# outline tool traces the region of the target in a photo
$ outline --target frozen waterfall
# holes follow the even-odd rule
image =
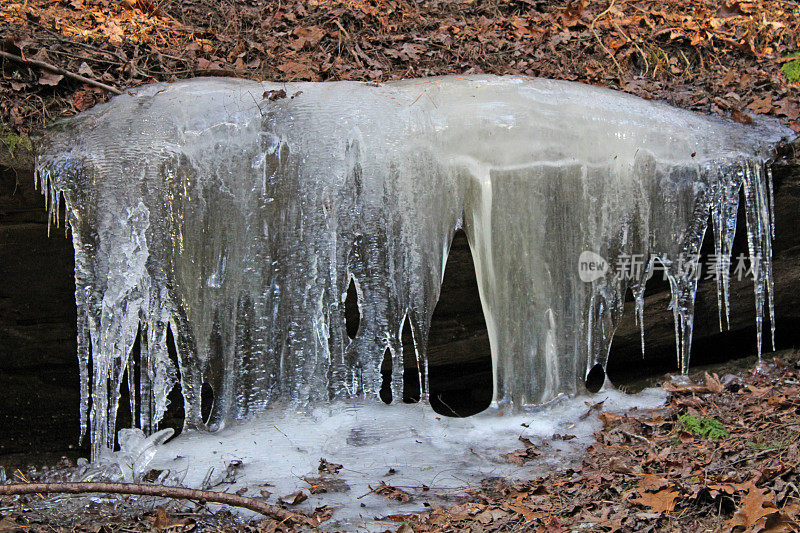
[[[154,432],[166,409],[168,393],[179,379],[185,401],[186,427],[216,427],[277,405],[297,407],[361,397],[376,397],[382,382],[380,368],[387,349],[392,358],[392,395],[401,398],[403,367],[401,333],[406,320],[411,326],[422,389],[426,390],[426,342],[454,230],[463,226],[470,241],[492,352],[496,406],[519,408],[582,390],[586,374],[595,364],[605,365],[627,287],[636,295],[640,316],[645,280],[661,264],[671,284],[679,367],[688,370],[697,279],[694,268],[710,214],[718,256],[730,256],[740,190],[744,190],[758,323],[771,303],[772,187],[766,165],[773,145],[788,132],[765,121],[750,126],[686,111],[617,92],[575,83],[517,77],[453,76],[382,84],[348,82],[280,84],[217,78],[143,86],[51,127],[38,152],[37,177],[56,225],[62,197],[74,244],[78,339],[83,405],[82,430],[90,429],[94,455],[113,443],[122,380],[127,376],[132,411],[146,433]],[[359,293],[360,327],[352,341],[345,333],[344,297],[352,279]],[[212,387],[215,399],[209,420],[201,419],[202,385]],[[728,269],[718,280],[721,321],[728,308]],[[179,364],[174,366],[168,354],[168,328],[174,336]],[[130,371],[136,337],[140,336],[139,372]],[[640,258],[644,268],[627,269],[631,258]]]

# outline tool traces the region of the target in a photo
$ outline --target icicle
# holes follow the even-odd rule
[[[684,376],[688,374],[690,361],[694,314],[694,305],[698,280],[692,269],[692,273],[680,272],[679,269],[670,268],[667,273],[671,291],[671,306],[673,314],[676,342],[676,349],[679,369]],[[689,267],[694,269],[698,268],[696,262]]]
[[[775,332],[776,327],[775,322],[774,283],[772,263],[772,243],[775,238],[775,234],[774,193],[773,188],[772,169],[766,164],[761,161],[758,168],[762,177],[766,168],[767,180],[767,192],[769,200],[767,204],[767,215],[769,227],[765,241],[765,262],[764,267],[767,286],[767,299],[770,322],[771,346],[773,351],[776,351]]]
[[[768,304],[773,344],[774,349],[774,310],[773,295],[774,285],[772,277],[771,221],[772,217],[766,184],[764,178],[763,165],[761,161],[756,162],[746,161],[744,165],[744,183],[743,187],[746,203],[746,216],[751,272],[753,276],[756,315],[757,349],[760,365],[762,352],[763,310],[766,300]]]
[[[717,292],[719,323],[720,331],[730,328],[730,302],[729,298],[730,286],[730,270],[732,255],[732,247],[735,236],[739,203],[739,193],[742,187],[742,179],[738,173],[731,176],[721,176],[720,182],[711,204],[711,216],[714,241],[715,257],[713,274],[717,288]],[[723,316],[725,325],[723,328]]]
[[[640,329],[640,336],[642,356],[644,359],[645,355],[645,343],[644,320],[644,288],[637,289],[634,295],[635,301],[636,322]]]

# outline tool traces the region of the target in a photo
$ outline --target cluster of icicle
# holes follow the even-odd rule
[[[470,76],[371,84],[354,82],[278,84],[219,78],[143,86],[52,127],[39,148],[37,175],[56,224],[62,198],[74,245],[84,432],[89,426],[95,454],[113,443],[121,383],[127,378],[134,421],[147,433],[154,432],[166,409],[168,393],[180,382],[188,428],[214,427],[278,405],[290,406],[376,396],[382,384],[381,365],[390,354],[392,397],[401,398],[403,382],[402,330],[410,322],[422,391],[426,390],[426,342],[453,233],[463,227],[470,241],[492,352],[496,406],[516,409],[582,390],[589,368],[606,363],[613,332],[621,317],[625,290],[633,290],[641,323],[644,286],[656,260],[663,264],[671,286],[680,367],[688,369],[697,278],[689,268],[701,245],[710,213],[718,256],[730,256],[741,188],[744,192],[750,253],[754,266],[758,332],[766,300],[772,316],[771,240],[773,232],[771,179],[765,166],[774,144],[787,132],[771,124],[745,125],[689,112],[621,93],[575,83],[511,77]],[[345,334],[344,298],[351,281],[359,292],[360,328],[352,340]],[[608,260],[608,271],[586,283],[579,275],[579,256],[588,250]],[[619,276],[621,258],[640,254],[648,266],[632,276]],[[719,280],[720,317],[728,315],[728,269]],[[200,417],[203,384],[215,391],[210,418]],[[168,329],[174,337],[178,365],[169,358]]]

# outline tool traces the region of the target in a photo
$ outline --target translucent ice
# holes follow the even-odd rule
[[[617,92],[569,82],[507,77],[465,76],[375,84],[352,82],[279,84],[216,78],[140,87],[51,128],[39,149],[38,178],[57,224],[62,197],[75,248],[79,354],[83,384],[84,430],[90,425],[94,454],[112,444],[122,381],[127,375],[132,411],[146,434],[154,430],[165,412],[168,393],[180,381],[188,428],[216,427],[275,405],[303,406],[377,394],[381,386],[380,368],[387,349],[392,358],[392,394],[400,399],[403,367],[401,333],[409,320],[424,391],[428,331],[454,230],[463,226],[470,241],[492,351],[496,405],[518,408],[582,390],[585,376],[594,365],[605,365],[627,287],[633,288],[641,318],[643,284],[655,264],[663,265],[672,288],[679,365],[688,368],[697,277],[692,272],[710,214],[719,254],[730,254],[740,188],[744,190],[759,326],[765,301],[771,306],[771,189],[764,169],[774,143],[788,132],[766,121],[747,126],[721,118],[704,116]],[[344,298],[351,281],[359,293],[360,327],[352,341],[345,331]],[[205,383],[215,394],[209,419],[201,417],[201,392]],[[606,260],[602,265],[582,265],[578,259],[587,250]],[[727,313],[727,269],[719,284],[720,307]],[[178,366],[168,355],[168,329],[175,338]],[[578,269],[604,266],[583,282]],[[138,334],[141,356],[131,351]],[[628,269],[634,257],[645,267]]]
[[[141,481],[142,476],[146,474],[161,445],[171,438],[174,433],[173,428],[167,428],[156,432],[149,436],[145,436],[142,430],[138,428],[123,429],[118,432],[118,441],[120,447],[119,451],[103,450],[95,466],[81,473],[80,481],[91,481],[97,478],[132,483]]]

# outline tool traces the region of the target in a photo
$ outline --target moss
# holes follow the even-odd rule
[[[789,82],[796,82],[800,81],[800,52],[793,52],[787,56],[788,61],[785,62],[781,68],[781,70],[787,78]]]
[[[781,449],[787,447],[790,443],[789,439],[779,439],[774,441],[770,441],[760,436],[753,440],[746,442],[746,446],[753,450],[760,451],[776,449]]]
[[[5,144],[11,157],[14,157],[15,153],[19,148],[23,148],[29,152],[33,151],[33,145],[31,141],[27,136],[18,134],[5,128],[0,129],[0,141]]]
[[[729,432],[720,421],[712,418],[700,418],[693,415],[684,414],[679,417],[678,424],[682,429],[702,438],[706,438],[712,440],[720,440],[729,437]]]

